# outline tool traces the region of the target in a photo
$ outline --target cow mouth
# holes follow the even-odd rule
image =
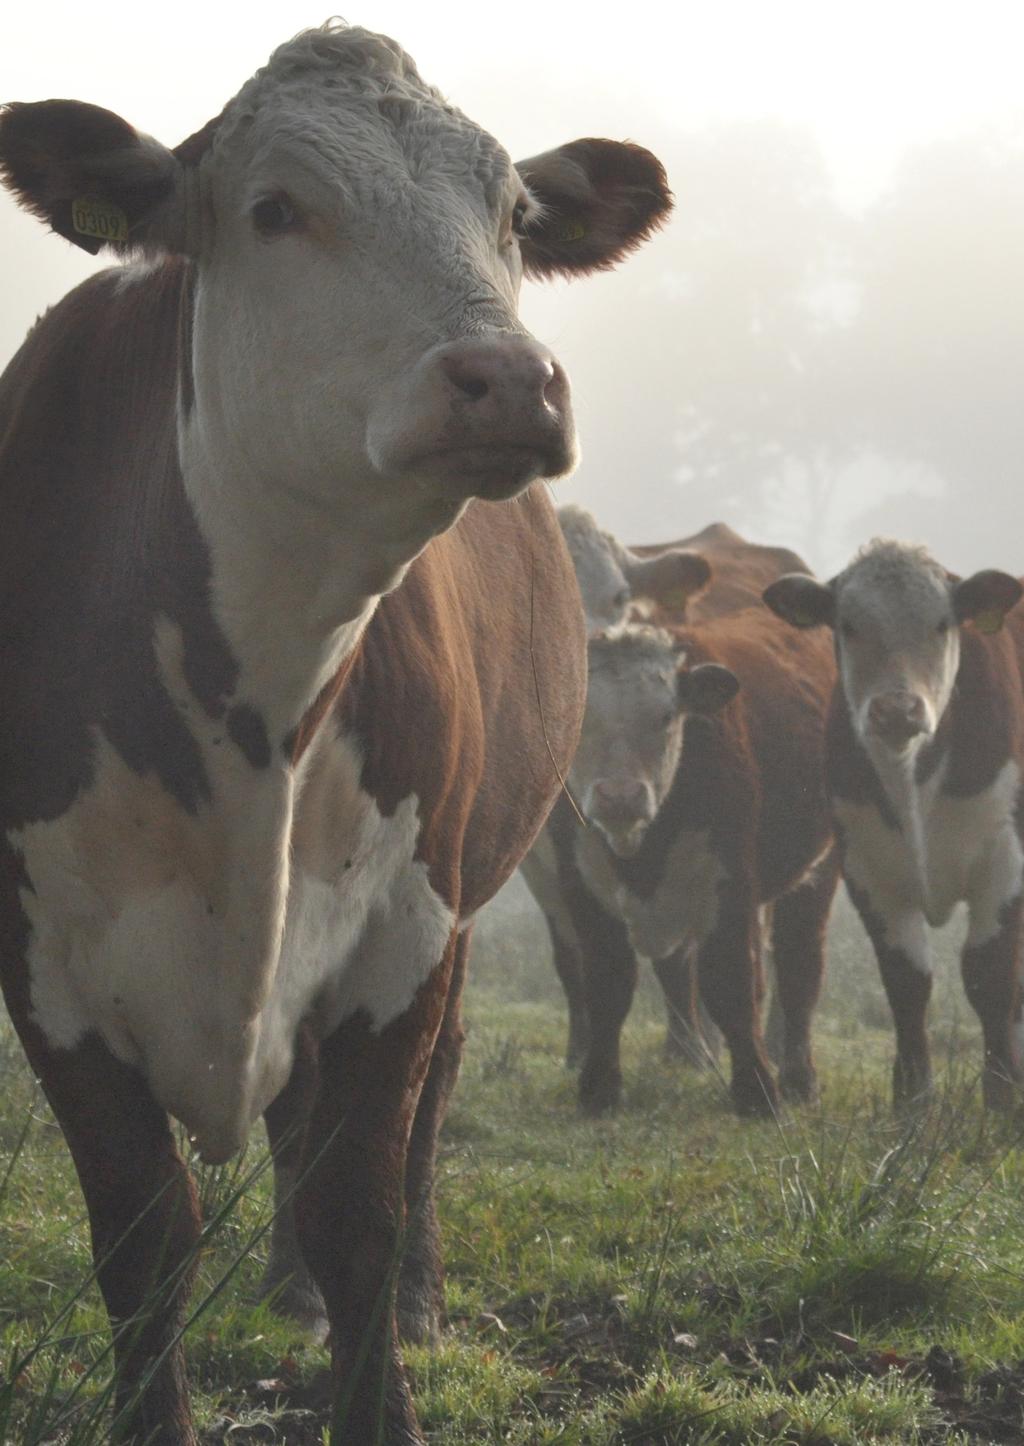
[[[575,459],[573,448],[560,439],[546,443],[497,442],[445,446],[417,456],[407,464],[407,470],[433,479],[462,496],[476,496],[489,500],[505,500],[514,496],[538,479],[557,477],[572,469]]]
[[[600,831],[612,852],[618,857],[625,859],[634,857],[639,851],[644,841],[650,820],[642,819],[629,822],[616,820],[605,820],[593,817],[592,821]]]

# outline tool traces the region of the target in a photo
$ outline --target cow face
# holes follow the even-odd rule
[[[197,263],[184,440],[195,470],[260,491],[284,488],[291,499],[343,510],[387,508],[390,495],[437,501],[439,525],[449,522],[469,496],[508,497],[536,478],[560,476],[575,464],[576,443],[566,378],[553,356],[524,332],[515,315],[521,275],[577,274],[613,264],[658,225],[671,204],[659,162],[636,146],[581,140],[515,167],[499,144],[443,100],[394,41],[361,30],[329,25],[284,44],[211,125],[171,153],[108,112],[70,101],[9,108],[0,131],[0,169],[21,200],[60,232],[92,251],[102,244],[188,254]]]
[[[855,731],[870,753],[881,761],[909,756],[935,732],[951,698],[959,664],[962,624],[972,623],[983,632],[995,631],[1023,593],[1019,582],[1007,574],[989,570],[958,581],[920,548],[885,541],[872,543],[827,586],[796,573],[774,582],[765,592],[765,602],[778,614],[798,627],[828,625],[834,628],[841,682]]]
[[[715,713],[735,695],[739,685],[732,671],[711,662],[690,667],[669,632],[644,625],[630,625],[590,637],[588,647],[589,673],[587,707],[581,738],[570,776],[584,815],[603,835],[616,855],[629,858],[639,850],[670,789],[684,750],[684,726],[687,715]]]
[[[652,602],[683,617],[688,602],[705,590],[711,580],[711,568],[702,555],[683,548],[668,548],[652,557],[643,557],[620,543],[613,535],[599,528],[591,513],[571,503],[558,509],[559,520],[578,579],[588,633],[609,630],[625,622],[632,606]]]

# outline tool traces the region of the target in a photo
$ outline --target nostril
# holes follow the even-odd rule
[[[489,388],[488,383],[479,377],[467,376],[453,378],[455,385],[472,400],[479,400],[487,395]]]

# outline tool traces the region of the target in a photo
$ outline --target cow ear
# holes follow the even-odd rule
[[[94,255],[104,246],[122,249],[154,244],[162,249],[179,249],[170,238],[185,229],[174,213],[181,206],[182,166],[172,152],[150,138],[140,135],[125,121],[108,110],[76,101],[50,100],[41,103],[13,103],[0,112],[0,176],[22,205],[68,240]]]
[[[663,166],[650,152],[634,144],[593,138],[577,140],[516,165],[523,182],[542,207],[539,216],[528,222],[520,247],[525,274],[532,277],[572,276],[613,267],[662,225],[673,207]]]
[[[783,576],[769,585],[762,594],[764,603],[782,619],[793,626],[804,629],[822,626],[835,627],[835,597],[832,588],[805,574],[793,573]]]
[[[736,676],[729,668],[713,663],[703,663],[690,668],[682,667],[678,674],[677,688],[680,705],[688,713],[695,713],[707,716],[718,712],[735,697],[739,690],[740,684]]]
[[[652,558],[642,558],[623,547],[619,561],[634,598],[648,598],[665,608],[680,614],[684,613],[688,603],[708,587],[712,574],[711,566],[702,554],[681,548],[670,549]]]
[[[960,623],[972,621],[979,632],[991,634],[1001,630],[1007,614],[1018,602],[1024,593],[1024,588],[1018,579],[1002,571],[990,569],[984,570],[956,583],[953,590],[953,604],[955,616]]]

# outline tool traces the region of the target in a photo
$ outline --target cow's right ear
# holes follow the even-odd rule
[[[687,604],[708,588],[712,575],[711,566],[702,554],[684,548],[673,548],[651,558],[640,557],[623,547],[618,558],[634,598],[648,598],[661,606],[679,613],[685,612]]]
[[[0,112],[0,177],[21,204],[62,236],[94,255],[105,245],[119,250],[152,247],[163,250],[184,250],[182,164],[168,148],[134,130],[127,122],[110,111],[77,101],[50,100],[39,103],[11,103]]]
[[[971,621],[980,632],[990,634],[998,631],[1002,627],[1006,614],[1016,606],[1024,593],[1021,582],[1010,574],[994,569],[988,569],[976,573],[966,579],[957,581],[953,590],[953,603],[955,616],[960,623]]]
[[[769,585],[762,594],[764,603],[782,619],[793,626],[805,629],[820,626],[835,627],[835,596],[832,588],[805,574],[794,573],[783,576]]]

